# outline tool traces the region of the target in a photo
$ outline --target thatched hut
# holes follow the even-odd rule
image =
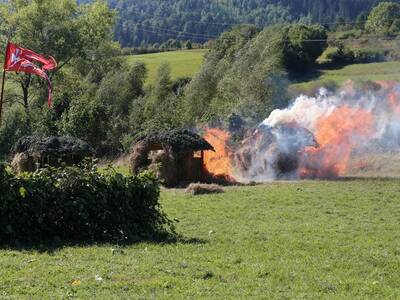
[[[197,134],[187,130],[174,130],[163,133],[156,133],[140,138],[133,147],[130,158],[130,166],[133,173],[135,174],[145,169],[153,170],[166,186],[172,187],[187,183],[203,181],[207,175],[203,163],[204,155],[204,151],[214,151],[214,148],[205,140]]]
[[[13,148],[13,159],[11,165],[16,172],[22,172],[26,171],[31,172],[46,165],[54,166],[56,167],[62,164],[69,165],[79,164],[85,157],[94,157],[94,150],[89,144],[79,139],[70,137],[44,137],[26,136],[19,139]]]

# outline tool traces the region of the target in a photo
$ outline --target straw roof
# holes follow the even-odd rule
[[[139,138],[137,142],[140,143],[144,143],[150,145],[158,145],[164,148],[167,147],[171,148],[174,152],[199,151],[204,151],[209,150],[214,151],[214,147],[199,135],[188,130],[173,130],[166,132],[158,133],[158,132]]]
[[[89,144],[82,140],[75,138],[66,136],[60,137],[46,137],[28,136],[20,138],[14,146],[13,152],[16,153],[28,152],[30,155],[38,157],[52,156],[61,157],[69,155],[80,156],[82,157],[87,156],[94,156],[94,150]]]

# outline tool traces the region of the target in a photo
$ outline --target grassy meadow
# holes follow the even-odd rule
[[[308,92],[312,91],[316,88],[323,86],[331,86],[333,85],[338,86],[347,80],[360,81],[378,81],[383,80],[396,81],[400,81],[400,62],[381,62],[379,63],[357,64],[348,65],[340,68],[334,69],[319,70],[316,75],[293,84],[291,86],[295,91],[304,92]]]
[[[400,287],[398,279],[400,268],[400,186],[398,180],[367,180],[283,182],[256,186],[226,188],[226,194],[198,196],[187,195],[181,190],[162,190],[162,205],[169,217],[178,219],[177,232],[183,237],[176,243],[155,243],[147,242],[120,247],[115,245],[69,246],[53,250],[11,249],[1,248],[0,253],[0,299],[58,299],[62,298],[95,299],[148,299],[155,298],[178,299],[229,299],[236,298],[281,299],[394,299],[400,298]]]
[[[322,69],[310,76],[291,84],[293,92],[312,93],[318,88],[322,86],[339,86],[347,80],[351,79],[355,81],[368,81],[391,80],[400,81],[400,62],[381,62],[379,63],[357,64],[348,65],[343,67],[332,69]],[[148,69],[148,77],[146,83],[148,85],[154,83],[158,67],[163,63],[169,63],[171,67],[171,75],[172,79],[176,79],[180,77],[193,77],[199,70],[203,61],[203,57],[207,50],[200,49],[194,50],[186,50],[166,52],[152,54],[134,55],[128,56],[127,59],[130,62],[140,61],[145,63]]]
[[[186,50],[166,52],[156,53],[152,54],[134,55],[128,56],[127,58],[130,63],[138,61],[145,63],[148,69],[148,75],[147,79],[146,84],[151,84],[154,82],[158,67],[163,63],[169,63],[171,67],[171,75],[172,79],[176,79],[180,77],[192,77],[200,68],[203,61],[203,57],[207,50],[201,49],[196,49],[194,50]]]

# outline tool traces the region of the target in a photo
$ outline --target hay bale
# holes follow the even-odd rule
[[[162,180],[163,185],[170,187],[176,186],[179,182],[177,176],[179,167],[177,161],[169,151],[162,150],[158,150],[150,153],[149,155],[151,162],[147,169],[154,172],[158,178]]]
[[[19,173],[24,171],[29,172],[36,170],[38,163],[38,167],[43,167],[46,165],[57,167],[63,164],[68,165],[72,165],[80,163],[85,157],[93,157],[95,153],[92,147],[87,143],[79,139],[70,137],[48,137],[26,136],[18,140],[16,144],[14,145],[12,153],[14,157],[12,165],[15,171]]]
[[[84,141],[77,138],[66,136],[57,137],[55,136],[48,137],[28,136],[24,136],[17,141],[13,148],[13,153],[15,154],[19,153],[26,152],[33,156],[41,158],[48,157],[56,157],[56,158],[72,156],[80,158],[90,157],[94,156],[95,152],[91,146]]]
[[[273,179],[288,179],[295,175],[299,168],[300,164],[300,156],[306,148],[312,146],[316,147],[318,145],[313,134],[307,129],[294,122],[288,122],[271,127],[264,125],[259,126],[243,141],[241,147],[235,152],[235,166],[243,178],[247,178],[259,181]]]
[[[186,193],[194,195],[213,194],[224,193],[224,191],[222,187],[218,185],[214,184],[205,184],[197,183],[193,183],[189,185],[185,191]]]
[[[209,150],[214,151],[214,147],[199,135],[195,133],[188,130],[170,130],[172,131],[161,132],[157,132],[147,135],[140,137],[136,142],[136,144],[142,142],[149,145],[161,145],[161,148],[168,148],[175,152],[198,151],[202,150],[204,151]]]
[[[26,172],[31,172],[35,171],[36,167],[34,158],[31,156],[26,152],[20,152],[22,153],[17,153],[14,157],[11,163],[11,166],[13,170],[17,173]]]
[[[146,167],[150,164],[150,160],[148,159],[148,155],[150,151],[150,145],[145,141],[140,141],[140,142],[136,144],[133,148],[129,159],[130,163],[130,168],[133,174],[135,174],[139,173],[142,169]]]

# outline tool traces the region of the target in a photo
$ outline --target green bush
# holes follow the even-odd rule
[[[354,30],[350,30],[342,32],[337,34],[337,39],[341,40],[354,39],[358,39],[362,37],[362,31],[360,30],[352,29]]]
[[[365,27],[366,31],[373,34],[384,35],[397,35],[400,29],[400,4],[393,2],[382,2],[373,9],[368,17]]]
[[[322,55],[318,58],[317,62],[322,65],[330,65],[332,66],[346,64],[367,63],[384,61],[388,53],[383,50],[379,50],[358,48],[352,49],[340,45],[336,47],[330,47],[326,49]]]
[[[5,112],[5,117],[0,127],[0,156],[6,157],[9,153],[12,147],[17,141],[22,136],[30,133],[31,131],[30,125],[28,120],[28,116],[25,110],[21,107],[15,105]]]
[[[354,57],[354,55],[352,51],[345,47],[340,45],[341,46],[335,47],[330,47],[326,49],[318,59],[317,62],[322,65],[336,65],[353,63]]]
[[[157,233],[165,233],[173,229],[171,223],[165,215],[161,212],[159,204],[159,183],[153,175],[146,173],[133,177],[126,177],[110,169],[100,173],[92,163],[85,163],[79,167],[49,168],[41,169],[34,173],[18,176],[14,174],[4,165],[0,165],[0,244],[17,242],[32,243],[57,240],[66,241],[82,241],[87,242],[107,241],[122,242],[154,237]]]
[[[387,52],[383,50],[365,49],[355,49],[353,50],[352,50],[354,58],[354,63],[364,63],[377,62],[384,61],[388,53]]]

